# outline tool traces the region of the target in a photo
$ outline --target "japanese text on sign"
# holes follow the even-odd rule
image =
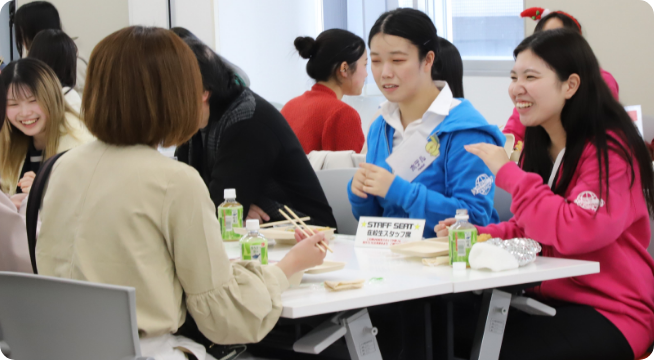
[[[356,246],[386,247],[406,242],[417,241],[421,240],[424,229],[425,220],[366,217],[361,216],[356,236]]]
[[[419,158],[412,163],[410,167],[412,172],[421,171],[425,168],[426,164],[425,165],[426,159],[424,156],[420,156]]]

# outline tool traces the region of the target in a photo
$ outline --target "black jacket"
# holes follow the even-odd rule
[[[223,202],[223,191],[227,188],[235,188],[238,202],[242,204],[246,215],[251,204],[256,204],[270,215],[271,221],[284,219],[277,210],[284,205],[291,207],[299,216],[307,215],[311,217],[312,223],[336,228],[336,221],[315,173],[296,136],[281,113],[265,100],[250,90],[245,88],[237,99],[230,104],[218,120],[210,118],[208,126],[196,135],[188,142],[177,149],[175,154],[179,160],[196,168],[208,186],[212,200],[216,206]]]

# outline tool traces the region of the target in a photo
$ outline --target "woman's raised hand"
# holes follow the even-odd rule
[[[327,253],[322,251],[316,245],[322,242],[327,242],[322,232],[319,232],[314,235],[307,238],[300,232],[296,229],[295,237],[298,242],[277,265],[286,274],[287,278],[296,273],[322,264]]]
[[[502,147],[490,144],[484,143],[477,143],[479,144],[466,145],[465,150],[473,154],[478,156],[484,162],[495,176],[501,168],[507,163],[510,162],[509,158],[506,153],[506,150]]]

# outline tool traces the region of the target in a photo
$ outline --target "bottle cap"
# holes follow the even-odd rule
[[[458,209],[456,212],[455,219],[458,220],[468,220],[469,218],[468,211],[465,209]]]
[[[454,262],[453,265],[453,270],[456,271],[465,271],[467,267],[467,266],[466,262]]]
[[[224,198],[227,199],[235,199],[236,197],[236,193],[235,189],[224,189]]]
[[[260,229],[259,224],[259,220],[257,219],[248,219],[246,222],[246,229],[249,231],[257,231]]]

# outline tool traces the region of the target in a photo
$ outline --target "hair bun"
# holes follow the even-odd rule
[[[297,37],[294,42],[295,47],[299,53],[300,56],[305,59],[309,59],[315,52],[315,46],[316,40],[311,37]]]

